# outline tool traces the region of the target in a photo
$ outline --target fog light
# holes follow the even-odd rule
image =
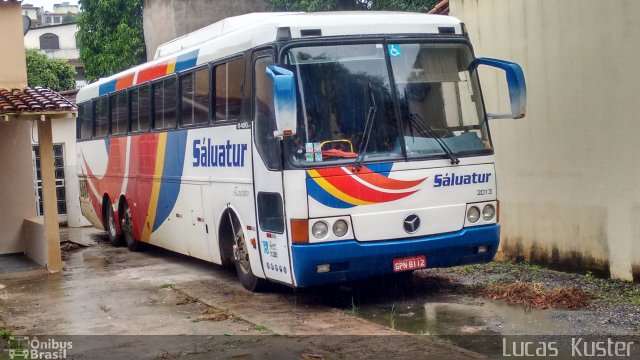
[[[483,207],[482,214],[483,218],[485,221],[489,221],[493,219],[495,215],[496,211],[494,206],[490,204],[488,204]]]
[[[483,254],[487,252],[488,251],[487,246],[479,246],[477,251],[479,255],[480,254]]]
[[[338,237],[342,237],[347,233],[348,229],[348,225],[346,221],[342,220],[339,220],[334,223],[333,228],[333,233]]]
[[[318,239],[322,239],[327,235],[328,231],[328,226],[325,222],[321,221],[317,221],[312,227],[312,233],[314,237]]]
[[[317,265],[317,273],[325,273],[330,272],[330,264],[319,264],[321,265]]]
[[[473,206],[469,208],[467,212],[467,218],[469,222],[474,223],[478,221],[480,217],[480,211],[477,206]]]

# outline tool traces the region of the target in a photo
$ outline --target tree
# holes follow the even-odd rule
[[[50,88],[55,91],[63,91],[75,88],[75,70],[67,61],[58,59],[50,59],[45,55],[40,53],[35,49],[27,49],[26,53],[27,75],[29,88],[38,86]]]
[[[77,15],[70,12],[67,12],[62,18],[62,24],[76,23],[76,21]]]
[[[108,76],[136,65],[146,60],[146,56],[142,22],[142,9],[141,0],[79,0],[80,5],[83,11],[78,17],[78,41],[80,49],[80,58],[85,66],[85,76],[91,81],[101,77]]]
[[[267,6],[274,11],[305,11],[309,12],[320,11],[347,10],[381,10],[402,11],[427,12],[435,6],[440,0],[266,0]]]

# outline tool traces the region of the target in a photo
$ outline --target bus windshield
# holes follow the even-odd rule
[[[286,148],[290,150],[294,163],[301,165],[324,163],[350,164],[355,162],[359,154],[363,162],[404,160],[403,143],[408,159],[444,155],[446,146],[454,153],[475,152],[490,149],[487,132],[482,122],[483,110],[476,77],[467,70],[473,59],[469,48],[461,44],[397,44],[385,46],[381,44],[358,44],[353,45],[296,47],[286,53],[286,66],[295,74],[298,91],[298,126],[296,135],[289,138]],[[389,55],[395,83],[391,81],[386,59]],[[394,91],[398,102],[398,113],[394,103]]]

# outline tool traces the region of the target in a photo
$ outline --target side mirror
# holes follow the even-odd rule
[[[274,104],[276,120],[276,129],[274,132],[274,137],[281,138],[287,136],[295,135],[296,131],[296,86],[293,72],[283,68],[273,65],[266,67],[266,74],[272,79],[273,85]]]
[[[475,67],[482,65],[486,65],[504,70],[508,87],[511,107],[511,114],[487,114],[488,119],[505,118],[510,118],[519,119],[525,117],[526,109],[526,87],[525,78],[522,69],[518,64],[508,61],[489,58],[477,58],[475,62]]]

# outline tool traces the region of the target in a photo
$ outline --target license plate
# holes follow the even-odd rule
[[[423,255],[418,256],[403,258],[397,258],[393,260],[394,272],[399,272],[418,269],[426,268],[426,257]]]

